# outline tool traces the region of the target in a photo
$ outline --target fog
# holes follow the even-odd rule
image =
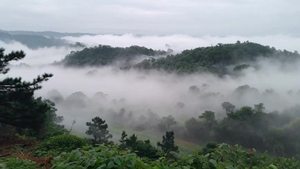
[[[9,53],[11,51],[17,50],[21,50],[25,52],[26,56],[25,58],[20,61],[22,62],[16,62],[16,64],[21,63],[23,63],[27,65],[40,66],[46,64],[52,63],[53,62],[62,60],[66,55],[72,51],[80,50],[78,49],[80,48],[64,47],[47,47],[35,49],[31,49],[21,43],[16,41],[11,43],[6,43],[0,40],[0,47],[5,49],[5,53]]]
[[[274,111],[281,111],[300,105],[300,62],[285,64],[272,60],[260,60],[255,63],[256,69],[250,68],[243,71],[241,75],[220,77],[210,74],[197,74],[183,75],[154,71],[146,72],[135,70],[121,70],[114,66],[83,68],[66,68],[62,66],[57,66],[50,64],[61,59],[71,51],[78,49],[64,47],[58,48],[42,48],[35,50],[29,49],[19,43],[6,44],[1,41],[0,45],[8,51],[20,49],[24,50],[27,55],[21,62],[29,65],[21,66],[17,64],[12,65],[11,70],[6,76],[21,76],[26,80],[30,80],[45,72],[55,74],[52,78],[43,84],[43,88],[35,94],[49,99],[56,102],[57,114],[64,116],[64,123],[68,128],[75,119],[74,130],[83,131],[83,126],[95,116],[100,116],[107,120],[110,125],[120,125],[116,115],[126,116],[122,121],[128,125],[136,123],[145,123],[146,119],[156,118],[171,115],[180,123],[184,123],[189,117],[197,117],[206,110],[216,111],[218,117],[222,117],[226,114],[220,105],[227,100],[238,107],[245,106],[252,106],[259,103],[263,103],[269,112]],[[105,35],[76,37],[65,37],[65,39],[76,42],[82,42],[90,46],[98,44],[106,44],[114,46],[121,46],[140,45],[157,49],[171,48],[178,52],[184,49],[214,44],[218,42],[234,42],[239,39],[233,37],[223,38],[197,38],[179,35],[164,37],[155,36],[149,37],[141,37],[127,34],[119,36],[113,35]],[[282,48],[289,44],[279,43],[277,47]],[[300,39],[294,39],[288,43],[297,43]],[[280,41],[274,40],[274,44]]]

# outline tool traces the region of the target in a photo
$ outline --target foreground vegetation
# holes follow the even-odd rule
[[[140,169],[192,169],[217,169],[238,168],[242,169],[249,168],[256,168],[275,169],[283,168],[287,169],[291,168],[295,169],[300,167],[300,162],[293,159],[279,158],[275,158],[256,154],[253,149],[247,151],[238,146],[231,146],[224,144],[208,146],[202,150],[194,153],[194,154],[182,156],[177,154],[177,156],[170,158],[162,157],[156,160],[151,160],[139,157],[135,154],[127,151],[121,150],[117,147],[113,146],[101,146],[93,148],[88,148],[78,149],[68,153],[63,153],[54,159],[54,164],[53,168],[79,168],[79,166],[83,168],[117,168]]]
[[[111,145],[78,145],[77,149],[71,144],[73,150],[70,151],[69,147],[64,144],[60,144],[60,146],[55,153],[52,151],[51,157],[54,157],[50,163],[52,169],[67,169],[72,168],[77,169],[96,169],[100,168],[107,169],[229,169],[245,169],[249,168],[256,169],[296,169],[300,167],[300,161],[292,158],[288,158],[272,157],[268,155],[256,153],[254,149],[246,150],[237,145],[233,146],[222,144],[217,145],[213,144],[209,144],[204,148],[188,155],[184,155],[173,152],[171,156],[162,155],[158,158],[154,159],[139,156],[134,152],[129,149],[124,149],[117,145],[109,144]],[[0,167],[12,169],[34,169],[44,167],[46,168],[47,164],[42,166],[37,163],[25,158],[10,157],[0,159]],[[49,156],[48,151],[44,150],[45,155]]]

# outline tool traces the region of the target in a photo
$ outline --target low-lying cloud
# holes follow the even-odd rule
[[[78,50],[78,48],[66,47],[46,47],[35,49],[31,49],[19,42],[14,41],[16,42],[6,43],[0,40],[0,47],[5,49],[5,53],[8,53],[12,51],[21,50],[25,52],[26,56],[25,58],[20,61],[25,64],[30,65],[40,66],[42,65],[51,63],[56,61],[60,61],[68,54],[72,51]],[[19,63],[21,63],[20,62],[16,62]]]
[[[36,94],[51,99],[59,96],[50,90],[57,90],[62,96],[62,102],[57,102],[58,113],[64,116],[69,122],[73,119],[84,122],[97,115],[109,118],[109,113],[116,113],[123,109],[133,114],[137,118],[148,113],[150,111],[160,116],[174,115],[177,119],[185,120],[190,117],[196,117],[206,110],[216,111],[221,117],[223,112],[221,105],[223,102],[228,101],[239,107],[244,106],[252,106],[258,103],[264,103],[268,111],[281,111],[295,106],[299,104],[300,96],[300,80],[298,77],[300,69],[296,67],[299,63],[292,66],[296,69],[283,71],[278,63],[270,65],[268,60],[259,62],[260,70],[249,69],[243,72],[243,76],[237,78],[229,77],[230,76],[221,78],[210,74],[195,74],[183,76],[179,75],[153,71],[145,73],[134,70],[124,71],[119,70],[112,67],[76,69],[54,66],[32,67],[28,68],[24,67],[14,67],[11,71],[9,75],[14,76],[21,76],[28,80],[32,79],[42,72],[49,72],[54,74],[54,77],[49,81],[43,84],[43,89]]]

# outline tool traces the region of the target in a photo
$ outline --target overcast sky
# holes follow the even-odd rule
[[[296,36],[300,35],[300,0],[0,0],[0,29],[9,30],[26,30],[43,31],[78,32],[101,33],[114,33],[119,34],[123,33],[146,34],[185,34],[202,36],[203,35],[226,36],[230,35],[253,36],[275,35],[276,34]]]

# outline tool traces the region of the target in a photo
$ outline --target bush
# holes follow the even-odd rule
[[[205,150],[189,155],[180,155],[176,160],[172,160],[162,157],[156,160],[146,159],[138,157],[136,154],[126,151],[118,149],[117,147],[112,145],[108,146],[102,145],[98,147],[90,147],[74,150],[72,152],[64,153],[54,159],[53,164],[53,169],[83,168],[116,169],[190,169],[251,169],[293,169],[300,168],[300,161],[290,158],[277,158],[262,154],[258,154],[252,149],[247,151],[238,146],[232,146],[225,144],[216,145],[210,144]]]
[[[16,158],[8,158],[0,160],[0,169],[37,169],[38,167],[34,162],[27,160],[23,160]]]
[[[85,150],[81,149],[74,150],[68,153],[63,153],[59,156],[54,159],[52,169],[58,169],[81,168],[89,168],[110,169],[116,169],[120,168],[125,169],[150,169],[151,167],[143,162],[141,159],[134,154],[123,151],[118,150],[118,148],[114,146],[109,146],[101,145],[98,147],[91,147]]]
[[[156,159],[160,157],[159,151],[152,145],[151,146],[150,140],[138,140],[138,139],[135,134],[134,134],[128,138],[127,139],[127,135],[125,131],[123,131],[122,134],[121,141],[120,139],[121,145],[118,146],[122,149],[128,148],[129,149],[140,157],[146,157],[152,159]]]
[[[38,149],[36,153],[39,155],[48,154],[58,154],[62,152],[67,152],[75,149],[80,148],[86,145],[87,144],[86,140],[83,139],[73,135],[59,135],[57,136],[51,137],[42,143]]]
[[[256,153],[255,149],[246,150],[241,147],[237,145],[233,146],[226,144],[221,144],[217,145],[213,144],[208,144],[208,146],[202,150],[202,151],[195,155],[191,156],[189,160],[186,160],[186,162],[193,162],[189,164],[194,168],[208,169],[215,168],[241,168],[266,169],[282,169],[280,168],[289,169],[294,169],[300,167],[300,161],[296,160],[292,158],[283,158],[273,157],[266,154],[260,154]]]

